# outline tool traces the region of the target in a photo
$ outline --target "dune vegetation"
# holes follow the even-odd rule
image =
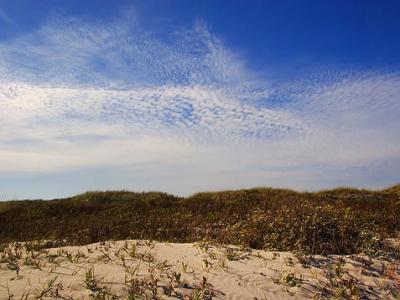
[[[189,197],[178,197],[164,193],[155,192],[137,193],[125,191],[89,192],[69,198],[45,201],[41,200],[11,201],[0,202],[0,243],[35,240],[50,240],[61,245],[80,245],[110,240],[135,239],[144,239],[171,242],[189,242],[208,241],[276,251],[295,251],[307,254],[332,254],[375,253],[379,252],[387,238],[400,236],[400,185],[386,189],[377,191],[342,188],[317,192],[298,192],[290,190],[266,188],[257,188],[245,190],[199,193]]]

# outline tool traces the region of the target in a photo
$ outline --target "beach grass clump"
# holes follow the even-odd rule
[[[147,239],[149,244],[153,240],[171,242],[196,242],[207,241],[215,243],[238,245],[251,248],[281,251],[294,251],[306,254],[350,254],[362,252],[371,255],[378,254],[384,245],[383,241],[390,237],[398,237],[400,233],[400,195],[398,186],[383,190],[375,191],[346,188],[310,193],[279,189],[259,188],[246,190],[200,193],[185,198],[157,192],[135,193],[125,191],[89,192],[71,198],[46,201],[10,201],[0,202],[0,245],[15,241],[54,241],[52,242],[32,242],[28,247],[36,251],[50,247],[63,245],[86,244],[110,240],[135,239]],[[133,247],[128,255],[132,258],[137,256]],[[229,254],[229,258],[236,259]]]

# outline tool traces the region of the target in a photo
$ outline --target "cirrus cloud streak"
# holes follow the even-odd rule
[[[335,77],[323,76],[319,81],[287,82],[280,85],[248,67],[245,60],[212,34],[204,23],[199,22],[189,29],[180,29],[168,36],[160,37],[145,28],[136,15],[130,13],[110,24],[95,24],[72,18],[54,18],[37,31],[14,39],[0,42],[0,178],[13,173],[18,183],[23,173],[33,177],[72,172],[83,174],[99,168],[125,175],[116,179],[105,173],[92,188],[114,188],[133,179],[139,184],[125,188],[144,189],[160,189],[177,193],[190,193],[203,189],[230,188],[269,185],[302,188],[317,188],[345,184],[381,186],[397,180],[394,170],[400,165],[400,120],[400,73],[371,72],[348,75],[339,72]],[[67,187],[71,193],[80,191],[77,183]],[[32,195],[27,191],[20,196]]]

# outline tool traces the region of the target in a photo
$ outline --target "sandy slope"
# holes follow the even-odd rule
[[[395,299],[396,293],[400,293],[399,265],[385,260],[370,259],[364,256],[341,257],[337,256],[307,258],[284,252],[270,252],[254,250],[242,250],[236,247],[212,246],[206,243],[190,244],[177,244],[142,241],[119,241],[92,244],[84,246],[55,248],[31,252],[13,245],[3,251],[0,267],[0,299],[20,299],[24,295],[29,295],[27,299],[43,298],[76,299],[141,299],[137,295],[165,299],[171,298],[192,299],[269,299],[323,299],[338,295],[356,295],[373,299]]]

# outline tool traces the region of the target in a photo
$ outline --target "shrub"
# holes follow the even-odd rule
[[[347,254],[359,252],[373,253],[379,249],[382,239],[395,236],[400,230],[400,196],[398,186],[380,191],[373,191],[350,189],[338,189],[313,193],[300,193],[289,190],[262,188],[211,193],[199,193],[187,198],[177,197],[163,193],[152,192],[148,193],[116,192],[88,192],[71,198],[46,201],[16,201],[0,202],[0,244],[12,241],[55,239],[65,244],[84,244],[113,239],[152,239],[175,242],[192,242],[204,240],[247,246],[254,248],[287,251],[298,251],[310,254]]]

